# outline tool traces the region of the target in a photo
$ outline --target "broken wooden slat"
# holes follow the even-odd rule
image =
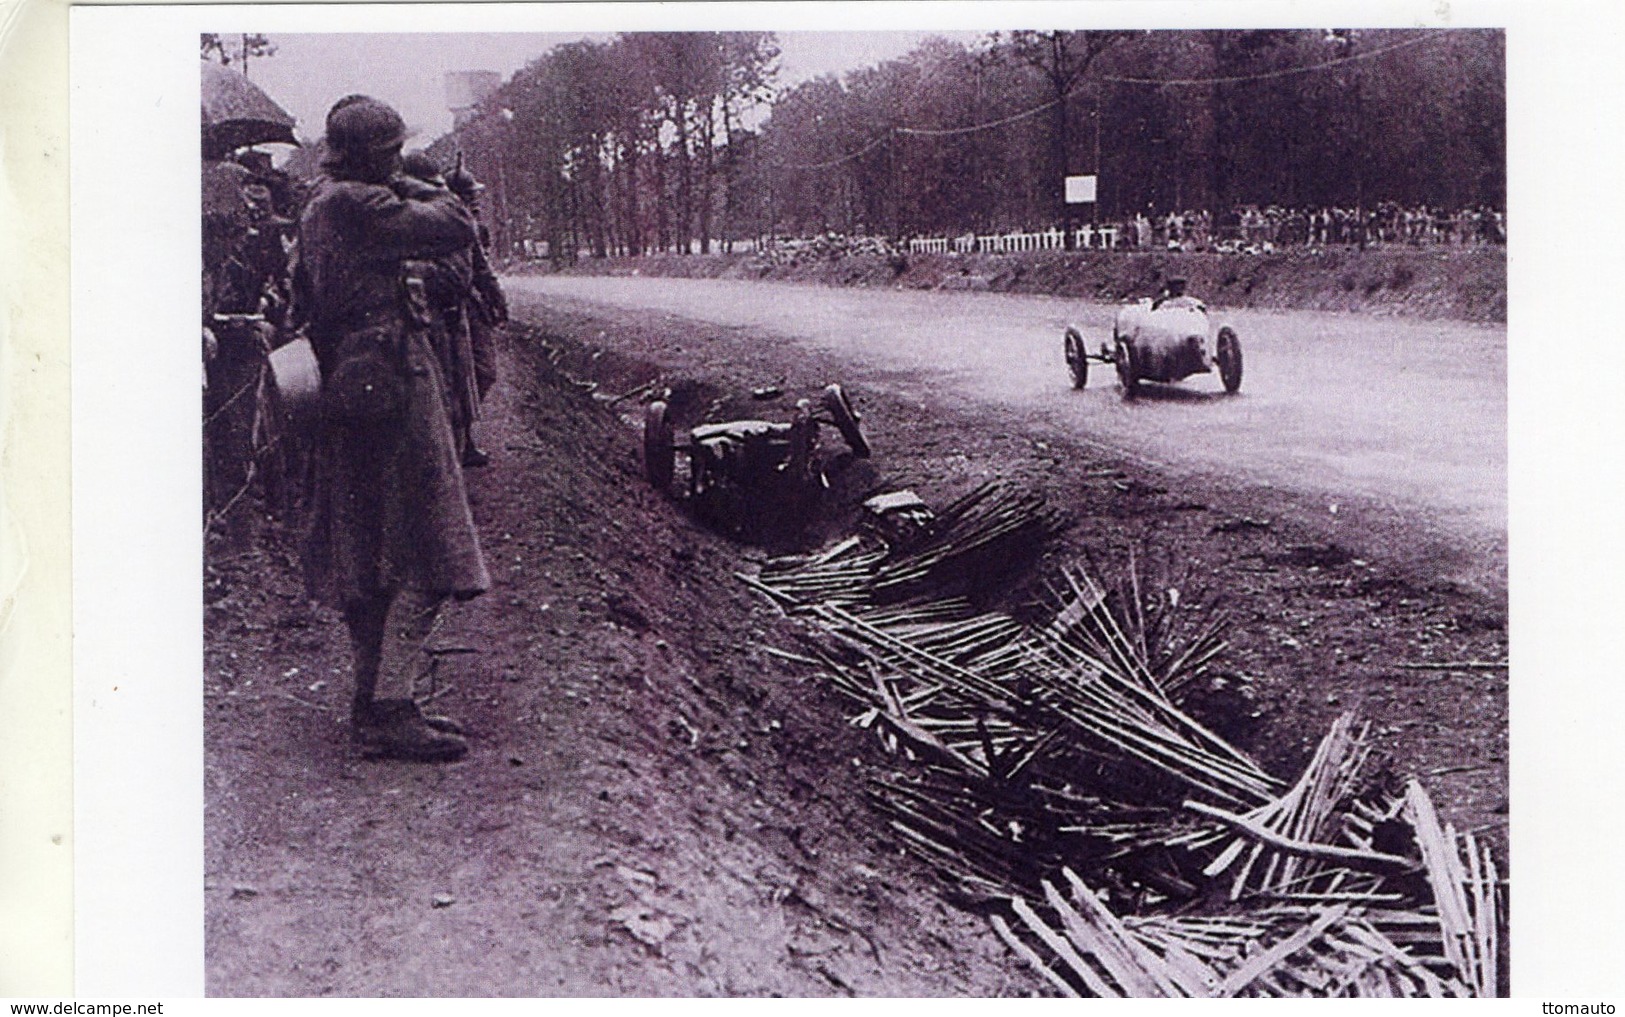
[[[1293,841],[1260,826],[1245,817],[1199,802],[1187,800],[1183,803],[1185,808],[1213,818],[1281,850],[1352,866],[1391,869],[1414,870],[1417,866],[1416,860],[1381,852],[1373,852],[1337,846]]]
[[[1481,980],[1473,949],[1475,935],[1463,889],[1464,876],[1452,835],[1441,829],[1433,805],[1418,781],[1413,778],[1405,785],[1406,813],[1411,822],[1422,857],[1425,871],[1436,905],[1444,955],[1462,981],[1475,989],[1480,986]]]
[[[1010,903],[1017,916],[1064,961],[1095,995],[1104,998],[1121,998],[1123,994],[1106,982],[1073,948],[1064,938],[1054,932],[1032,909],[1025,901],[1019,898],[1012,898]]]
[[[1065,996],[1072,998],[1080,998],[1081,994],[1055,972],[1028,946],[1015,935],[1001,916],[995,914],[990,916],[990,922],[998,935],[1014,952],[1044,977]]]
[[[1273,944],[1261,953],[1251,958],[1235,971],[1227,975],[1217,994],[1222,997],[1234,996],[1277,964],[1316,940],[1332,925],[1342,920],[1349,910],[1348,906],[1342,905],[1325,911],[1316,920]]]
[[[1103,930],[1094,926],[1073,908],[1049,881],[1045,880],[1042,884],[1046,899],[1061,919],[1063,929],[1069,940],[1080,950],[1096,959],[1127,996],[1143,998],[1172,996],[1178,994],[1171,984],[1159,979],[1140,964],[1120,938],[1112,935],[1109,929]]]

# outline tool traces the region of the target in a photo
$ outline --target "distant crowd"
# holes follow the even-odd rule
[[[1159,214],[1138,213],[1121,231],[1119,246],[1189,251],[1258,252],[1291,246],[1374,245],[1401,244],[1413,246],[1505,244],[1506,222],[1503,211],[1482,205],[1451,212],[1439,206],[1404,206],[1395,202],[1382,202],[1364,211],[1342,207],[1294,208],[1242,205],[1216,217],[1207,209]]]
[[[1149,209],[1127,218],[1077,226],[1069,244],[1075,249],[1204,252],[1227,254],[1266,254],[1285,249],[1400,246],[1419,247],[1505,245],[1507,237],[1505,213],[1498,209],[1481,205],[1451,212],[1441,207],[1381,202],[1366,210],[1329,206],[1308,209],[1250,205],[1238,206],[1218,216],[1205,209],[1158,213]],[[1059,250],[1069,246],[1067,231],[1051,226],[958,235],[915,235],[900,241],[859,231],[853,236],[831,232],[804,239],[776,238],[764,244],[750,243],[749,249],[759,249],[775,263],[827,259],[859,254],[902,256],[906,253],[972,254]]]

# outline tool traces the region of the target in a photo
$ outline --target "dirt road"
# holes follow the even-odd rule
[[[905,401],[957,397],[1006,405],[1077,440],[1098,443],[1154,464],[1221,475],[1324,499],[1327,505],[1365,506],[1438,533],[1479,553],[1504,554],[1506,523],[1506,332],[1504,327],[1307,312],[1214,311],[1215,323],[1231,323],[1242,337],[1246,366],[1241,398],[1224,398],[1216,377],[1195,377],[1178,386],[1152,386],[1138,403],[1122,402],[1109,367],[1096,366],[1085,392],[1071,390],[1060,352],[1065,324],[1078,323],[1092,347],[1110,335],[1112,307],[1077,301],[1014,295],[847,289],[763,282],[551,276],[512,279],[513,293],[625,308],[640,308],[783,337],[788,341],[877,369],[869,381]]]

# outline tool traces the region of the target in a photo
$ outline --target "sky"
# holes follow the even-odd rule
[[[297,134],[310,140],[319,137],[327,110],[336,99],[358,91],[394,104],[409,125],[409,147],[426,146],[453,126],[443,81],[446,71],[491,70],[506,78],[559,43],[586,38],[606,39],[609,33],[445,33],[430,34],[270,33],[277,54],[250,62],[249,77],[298,119]],[[779,32],[781,85],[792,85],[822,74],[871,66],[906,53],[932,34],[970,43],[983,33],[968,31],[891,31],[867,32]]]

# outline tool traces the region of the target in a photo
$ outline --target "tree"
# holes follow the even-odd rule
[[[677,252],[690,253],[694,234],[695,202],[694,162],[709,113],[709,98],[714,95],[720,74],[717,51],[707,33],[650,33],[624,36],[650,70],[655,86],[656,110],[665,123],[660,130],[662,171],[666,161],[676,161],[678,171],[676,213],[670,240]]]
[[[720,130],[719,140],[724,152],[723,196],[722,207],[724,233],[731,241],[738,231],[735,189],[740,163],[734,144],[735,137],[742,128],[744,117],[772,100],[780,52],[775,35],[767,32],[721,32],[722,88],[717,98],[719,109],[717,120]]]
[[[505,220],[525,224],[525,239],[547,238],[556,256],[695,249],[693,241],[859,229],[896,237],[1070,225],[1063,187],[1088,121],[1076,111],[1078,93],[1095,88],[1100,209],[1121,214],[1137,209],[1230,211],[1238,204],[1298,206],[1491,203],[1504,201],[1505,121],[1504,32],[1363,30],[1352,50],[1347,33],[1294,31],[1024,32],[987,37],[976,47],[930,38],[902,58],[776,90],[777,42],[769,33],[626,33],[607,43],[571,43],[542,55],[505,84],[458,137],[476,175],[498,184]]]
[[[203,33],[200,37],[200,57],[205,60],[216,60],[227,67],[234,63],[239,65],[245,77],[249,76],[249,62],[252,57],[272,57],[277,51],[277,46],[266,35],[245,33],[223,35],[215,33]]]
[[[764,129],[767,160],[773,165],[771,231],[804,234],[832,229],[836,194],[844,189],[844,169],[837,162],[849,151],[842,123],[846,92],[834,75],[822,75],[796,86],[780,96]]]
[[[1066,223],[1066,245],[1072,247],[1072,209],[1065,201],[1064,179],[1067,174],[1070,149],[1068,102],[1072,90],[1084,77],[1093,63],[1101,54],[1135,34],[1125,31],[1016,31],[1009,34],[1008,50],[1016,59],[1038,71],[1048,86],[1052,105],[1049,118],[1050,134],[1046,165],[1047,189],[1052,192],[1054,219]]]

